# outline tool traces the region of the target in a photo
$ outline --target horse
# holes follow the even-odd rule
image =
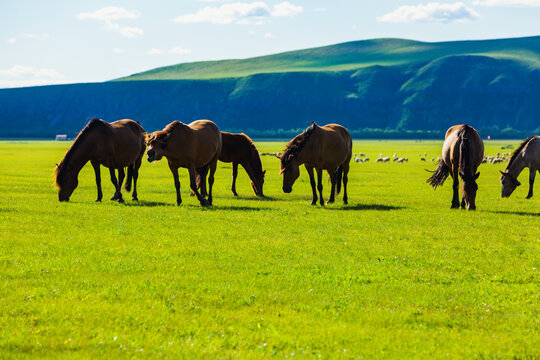
[[[232,162],[232,183],[231,190],[234,196],[238,196],[236,189],[236,180],[238,173],[238,165],[240,164],[245,170],[251,180],[251,186],[256,196],[264,197],[263,190],[264,178],[266,171],[262,171],[262,165],[258,150],[250,138],[243,133],[238,134],[226,132],[221,132],[223,146],[219,157],[219,161],[230,163]]]
[[[328,203],[333,203],[337,186],[337,195],[340,191],[342,178],[344,190],[343,200],[344,204],[348,204],[347,189],[349,166],[352,155],[352,139],[348,131],[339,124],[330,124],[320,127],[315,122],[311,122],[311,126],[291,140],[287,145],[280,158],[281,162],[281,173],[283,177],[283,184],[282,188],[285,193],[290,193],[295,180],[299,177],[299,166],[304,164],[310,178],[313,196],[312,205],[317,205],[317,194],[313,169],[316,169],[318,178],[317,189],[319,193],[320,206],[324,206],[322,191],[322,171],[326,169],[330,176],[331,184],[331,191]]]
[[[460,208],[470,210],[476,210],[475,199],[478,186],[476,182],[480,174],[477,170],[484,157],[484,145],[482,140],[477,131],[473,128],[465,124],[451,126],[446,133],[442,151],[442,158],[432,176],[425,181],[435,189],[440,185],[442,185],[450,173],[453,179],[453,195],[451,208]],[[460,205],[459,198],[459,178],[462,178],[462,199]]]
[[[501,171],[501,176],[500,180],[502,184],[501,197],[509,197],[518,185],[522,185],[517,179],[519,175],[525,167],[529,167],[529,190],[526,199],[530,199],[533,195],[533,187],[537,169],[540,174],[540,136],[531,136],[524,140],[512,155],[506,167],[505,172]]]
[[[106,122],[98,118],[92,118],[79,134],[58,165],[55,170],[55,184],[58,189],[58,201],[68,201],[73,192],[78,185],[78,174],[85,164],[90,161],[94,169],[97,188],[97,202],[102,201],[102,194],[100,170],[100,164],[109,168],[111,180],[115,188],[115,192],[111,200],[116,200],[120,203],[124,202],[121,192],[122,183],[125,176],[124,167],[128,167],[125,187],[126,191],[131,191],[131,184],[133,180],[133,190],[132,197],[133,201],[138,201],[136,186],[141,160],[145,150],[145,131],[138,122],[128,119],[119,120],[111,123]],[[115,174],[115,169],[118,169],[118,181]]]
[[[180,205],[182,201],[180,193],[180,184],[178,173],[178,167],[187,168],[190,176],[190,187],[203,207],[212,205],[212,189],[217,163],[222,147],[222,140],[221,133],[217,126],[210,120],[197,120],[187,125],[178,121],[174,121],[166,126],[163,130],[154,132],[146,135],[146,142],[148,146],[147,157],[148,162],[159,161],[164,155],[167,159],[169,167],[173,175],[177,199],[176,204]],[[198,174],[205,174],[209,171],[209,191],[207,199],[198,192],[197,182]]]

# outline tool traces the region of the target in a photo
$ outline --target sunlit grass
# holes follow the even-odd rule
[[[371,157],[370,163],[351,163],[348,207],[340,201],[324,208],[311,205],[311,189],[304,169],[291,194],[282,194],[278,158],[265,156],[262,160],[267,173],[264,191],[268,198],[259,200],[252,193],[247,175],[241,169],[237,185],[239,199],[230,193],[231,165],[220,163],[216,178],[213,208],[201,208],[189,192],[187,171],[181,171],[183,204],[177,208],[172,177],[165,161],[143,164],[139,180],[139,203],[131,202],[125,193],[125,206],[106,200],[97,204],[93,170],[88,164],[80,174],[79,185],[69,203],[58,203],[51,172],[70,144],[47,142],[0,142],[0,353],[2,357],[94,358],[145,357],[191,358],[210,357],[259,358],[269,356],[399,358],[421,358],[528,357],[540,355],[540,274],[540,191],[537,184],[535,199],[525,200],[527,185],[518,188],[510,199],[501,199],[498,170],[505,165],[482,164],[476,213],[450,209],[451,195],[450,181],[435,192],[424,182],[440,151],[441,142],[387,141],[356,141],[353,150]],[[378,155],[408,157],[409,163],[374,163]],[[256,143],[262,153],[280,151],[285,143]],[[503,153],[502,146],[516,141],[486,143],[487,154]],[[104,200],[112,196],[113,188],[103,170]],[[520,178],[525,185],[528,172],[524,172]],[[324,179],[326,199],[330,184]]]

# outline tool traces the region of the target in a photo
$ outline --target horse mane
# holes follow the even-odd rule
[[[468,125],[464,125],[463,127],[458,130],[457,136],[461,139],[460,148],[459,165],[458,170],[466,174],[468,169],[472,163],[471,154],[469,133],[472,128]]]
[[[164,135],[168,136],[178,127],[182,125],[183,125],[183,123],[177,120],[175,120],[167,125],[163,130],[159,130],[152,133],[146,135],[146,142],[149,143],[159,138]]]
[[[257,169],[254,169],[254,170],[262,172],[262,163],[260,159],[259,152],[254,143],[250,137],[243,133],[241,133],[241,134],[249,147],[251,151],[251,155],[252,159],[256,160],[254,165],[257,165]]]
[[[525,139],[513,153],[512,152],[511,158],[510,158],[506,167],[507,170],[511,165],[517,158],[522,150],[535,136],[533,135]]]
[[[286,146],[281,157],[281,166],[283,170],[289,165],[290,161],[298,155],[302,150],[311,136],[314,132],[316,126],[316,123],[312,121],[310,126],[301,133],[291,140]]]
[[[76,153],[80,147],[83,141],[88,135],[91,130],[98,128],[105,127],[108,123],[98,118],[92,118],[86,125],[79,133],[71,146],[66,153],[64,157],[56,167],[54,173],[55,181],[55,185],[60,188],[60,183],[62,183],[65,176],[67,167],[74,153]]]

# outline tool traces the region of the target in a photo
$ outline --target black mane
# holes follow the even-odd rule
[[[317,126],[315,122],[311,122],[313,123],[301,133],[291,140],[287,145],[281,157],[281,168],[284,169],[289,165],[290,161],[296,157],[302,150],[314,131],[316,126]]]
[[[87,135],[91,130],[108,125],[108,123],[98,118],[92,118],[87,124],[79,133],[73,143],[66,153],[64,157],[56,167],[54,175],[55,175],[55,183],[58,187],[64,182],[64,178],[66,174],[67,167],[73,155],[79,148],[82,142],[87,136]]]
[[[511,157],[507,164],[506,168],[507,170],[510,166],[519,155],[521,151],[528,143],[528,142],[532,140],[535,136],[534,135],[525,139],[514,152],[513,152]]]
[[[463,172],[463,173],[467,174],[467,171],[472,164],[471,154],[469,133],[472,129],[469,125],[465,125],[460,129],[459,129],[457,134],[458,138],[461,138],[460,150],[459,165],[459,171]]]

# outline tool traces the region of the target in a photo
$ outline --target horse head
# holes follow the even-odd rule
[[[501,197],[509,197],[516,188],[516,187],[521,185],[521,183],[507,171],[506,172],[500,171],[501,175],[500,181],[501,181],[502,186],[501,193]]]
[[[145,140],[148,146],[147,155],[147,160],[150,162],[154,161],[158,161],[162,158],[166,151],[168,144],[168,139],[170,134],[164,131],[157,131],[150,134],[147,134]]]
[[[280,172],[283,176],[283,184],[282,188],[285,193],[289,193],[292,192],[292,187],[294,183],[299,176],[300,172],[299,171],[299,166],[296,160],[292,155],[293,154],[289,154],[283,153],[281,160],[281,168]]]
[[[460,171],[459,174],[462,180],[462,189],[463,199],[468,210],[476,210],[475,201],[476,195],[478,188],[476,181],[481,173],[478,172],[473,175],[467,175]]]
[[[77,171],[70,166],[65,164],[66,163],[61,162],[61,165],[56,165],[55,174],[56,178],[55,183],[58,189],[58,198],[61,202],[65,201],[67,202],[74,191],[78,185]]]

